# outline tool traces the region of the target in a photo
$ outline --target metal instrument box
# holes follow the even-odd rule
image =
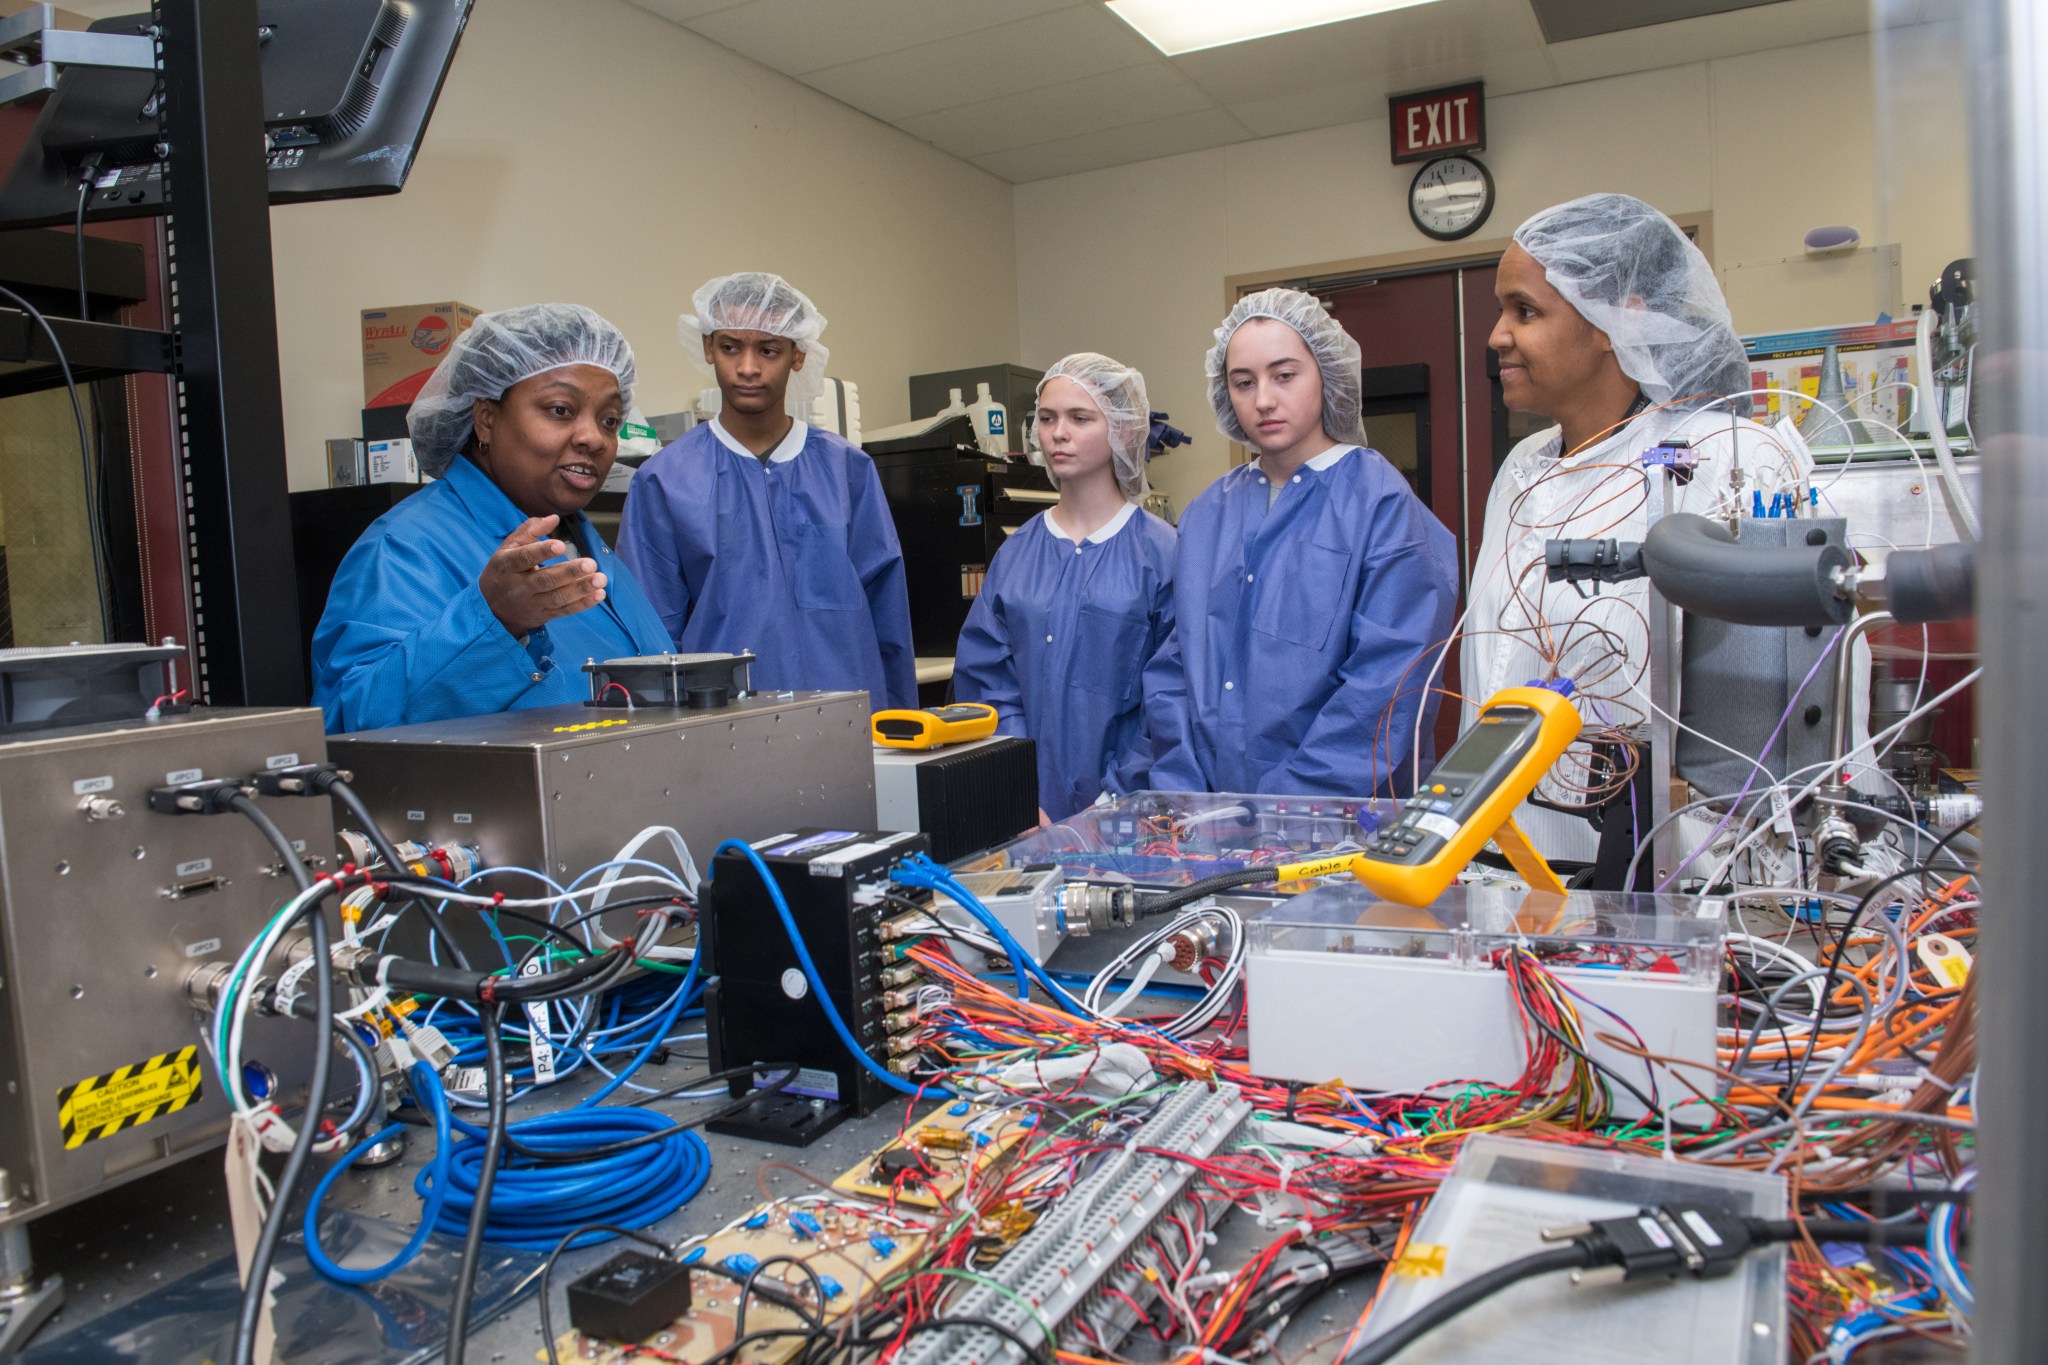
[[[229,1113],[183,982],[194,965],[235,956],[294,892],[277,854],[252,824],[236,815],[163,815],[150,810],[149,790],[207,777],[234,777],[326,757],[321,714],[311,709],[197,710],[177,717],[43,731],[0,746],[0,1125],[0,1162],[24,1199],[0,1220],[34,1216],[159,1167],[224,1137]],[[287,1090],[303,1082],[315,1043],[314,1030],[298,1021],[257,1018],[249,1024],[247,1056],[269,1066]],[[266,813],[321,867],[332,858],[332,822],[324,800],[258,799]]]
[[[327,747],[334,760],[354,774],[353,784],[391,839],[478,846],[486,866],[517,866],[570,877],[611,859],[634,834],[648,826],[669,825],[681,834],[701,868],[720,839],[756,839],[805,826],[874,827],[875,787],[867,696],[861,692],[756,693],[716,709],[602,709],[574,704],[332,736]]]

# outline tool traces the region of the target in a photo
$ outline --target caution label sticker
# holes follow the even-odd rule
[[[59,1090],[59,1119],[66,1149],[75,1149],[89,1141],[113,1136],[124,1130],[183,1109],[202,1096],[201,1070],[196,1059],[196,1045],[189,1045],[177,1052],[160,1055],[105,1075],[89,1078]]]

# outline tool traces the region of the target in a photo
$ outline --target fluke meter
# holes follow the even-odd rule
[[[908,749],[927,749],[984,738],[994,733],[998,722],[997,709],[982,703],[956,703],[939,708],[884,710],[873,714],[871,726],[873,742],[881,746]]]
[[[1486,702],[1471,729],[1462,736],[1407,803],[1398,822],[1382,828],[1367,849],[1351,861],[1350,869],[1360,881],[1385,898],[1415,907],[1432,903],[1490,839],[1534,890],[1562,893],[1566,888],[1514,822],[1512,813],[1577,737],[1582,723],[1578,709],[1564,696],[1539,686],[1502,689]]]

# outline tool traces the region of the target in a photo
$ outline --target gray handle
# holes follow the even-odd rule
[[[1833,575],[1853,566],[1847,549],[1827,543],[1787,548],[1744,546],[1720,523],[1695,514],[1677,513],[1665,516],[1653,526],[1643,545],[1643,564],[1651,581],[1666,600],[1689,612],[1738,625],[1776,627],[1845,625],[1854,613],[1854,601],[1838,592]]]

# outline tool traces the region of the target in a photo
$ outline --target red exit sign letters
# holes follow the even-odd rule
[[[1484,150],[1485,132],[1483,82],[1468,83],[1389,98],[1392,161],[1396,164],[1427,159],[1462,151]]]

